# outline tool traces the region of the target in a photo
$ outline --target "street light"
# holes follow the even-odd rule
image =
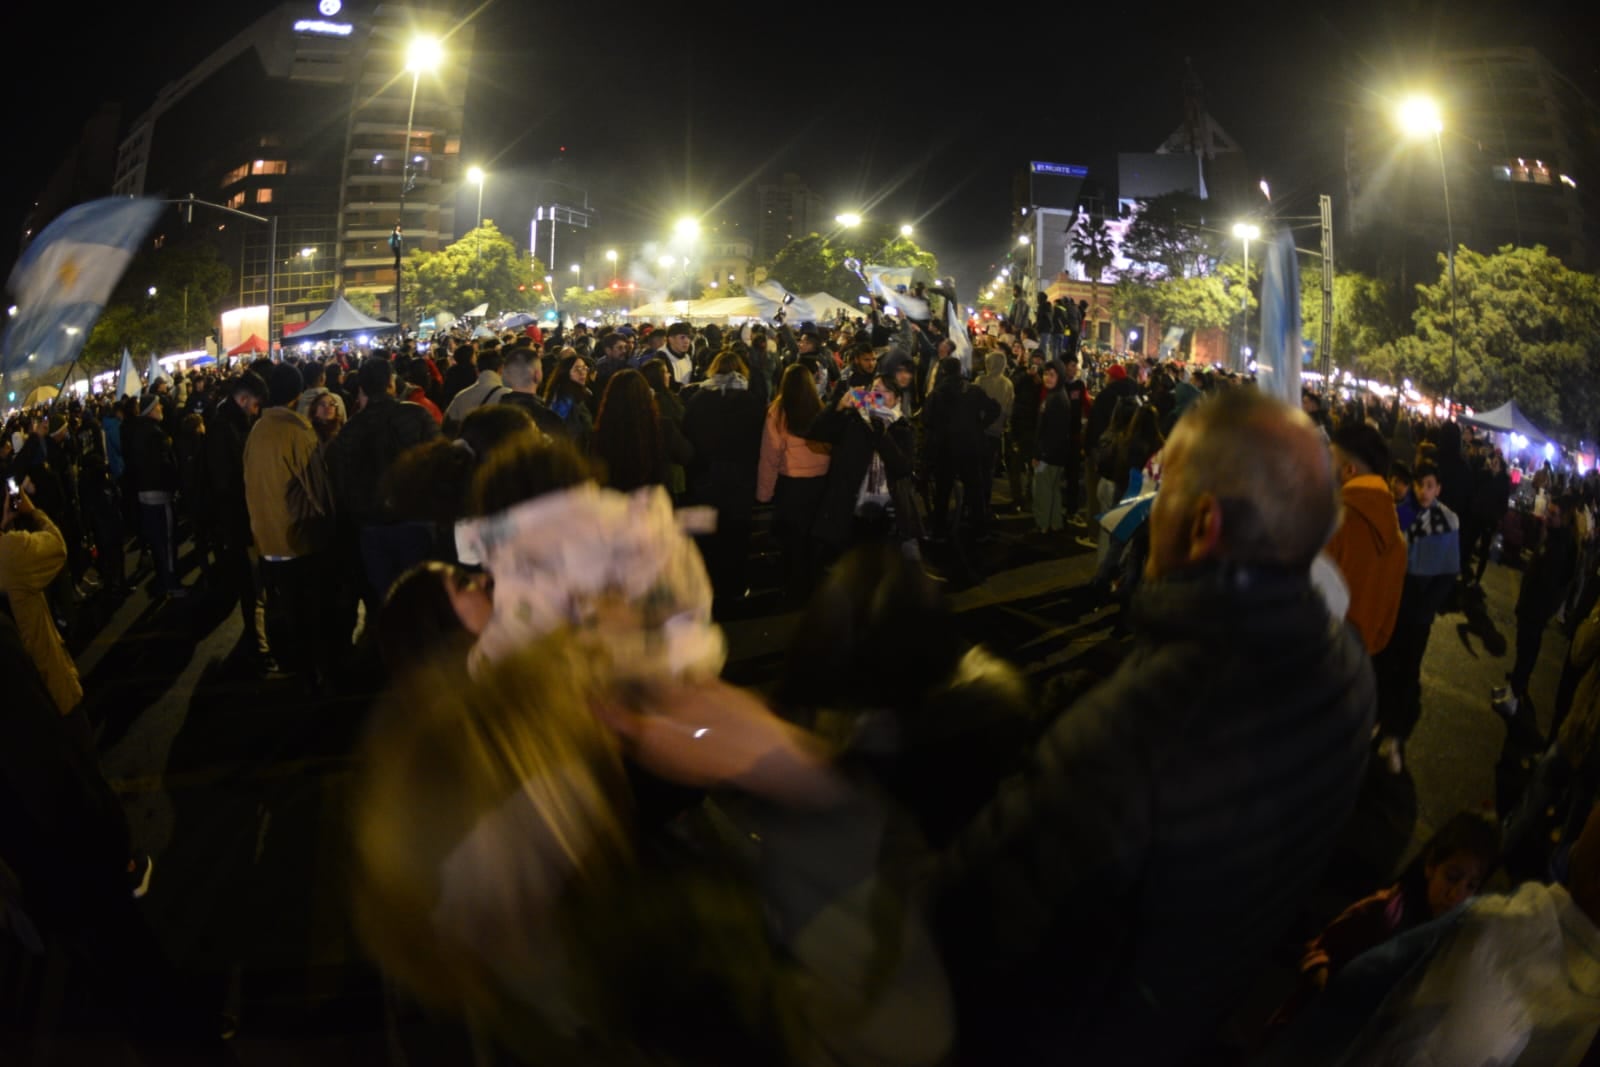
[[[412,144],[415,106],[421,72],[435,70],[443,58],[442,47],[436,38],[420,36],[413,39],[407,49],[405,59],[405,69],[413,75],[405,138],[402,156],[402,181],[400,189],[397,227],[403,229],[406,194],[410,185],[413,159]],[[395,322],[403,333],[402,298],[400,261],[403,254],[403,247],[396,247]]]
[[[658,260],[658,265],[663,268],[669,269],[676,265],[677,261],[675,257],[670,255],[662,255]]]
[[[1250,322],[1248,302],[1250,281],[1249,264],[1249,244],[1260,237],[1260,230],[1257,224],[1238,222],[1232,228],[1233,235],[1243,241],[1244,285],[1241,301],[1244,315],[1244,348],[1249,350],[1249,338]]]
[[[847,212],[836,215],[836,222],[847,228],[852,228],[861,224],[863,218],[857,213],[851,212]]]
[[[474,165],[467,172],[468,181],[478,187],[476,223],[475,227],[474,272],[476,284],[481,288],[481,273],[482,213],[483,191],[486,175],[481,167]]]
[[[315,249],[311,247],[305,247],[300,250],[299,254],[301,258],[310,259],[314,257],[315,253]]]
[[[1018,244],[1025,247],[1031,243],[1030,237],[1026,234],[1021,234],[1018,239]]]
[[[699,237],[701,227],[699,221],[692,217],[685,216],[677,220],[674,227],[675,236],[681,240],[692,241]]]
[[[157,287],[152,285],[147,290],[147,295],[151,297],[155,297],[157,295],[158,291]]]
[[[914,229],[912,225],[908,223],[906,224],[902,224],[900,228],[900,234],[902,237],[909,238],[913,235]]]
[[[1402,102],[1398,112],[1399,123],[1405,135],[1415,138],[1433,137],[1438,155],[1447,229],[1447,269],[1450,293],[1451,343],[1450,374],[1450,392],[1456,389],[1458,373],[1457,350],[1457,309],[1455,258],[1456,245],[1453,235],[1453,226],[1445,159],[1442,146],[1443,120],[1437,104],[1426,96],[1412,95]]]

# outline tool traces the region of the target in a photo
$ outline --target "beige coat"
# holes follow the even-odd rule
[[[54,623],[44,591],[64,566],[68,549],[60,532],[41,511],[34,511],[42,529],[37,532],[11,531],[0,533],[0,591],[8,596],[23,645],[38,668],[59,711],[67,715],[82,699],[82,689],[75,665]]]
[[[328,543],[332,510],[325,470],[316,433],[306,418],[285,406],[265,409],[247,437],[243,458],[245,493],[255,545],[262,557],[272,559],[300,558],[322,550]]]

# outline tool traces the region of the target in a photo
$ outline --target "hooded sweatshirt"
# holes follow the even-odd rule
[[[1408,548],[1399,527],[1393,496],[1385,480],[1376,475],[1364,475],[1351,479],[1342,486],[1343,520],[1327,546],[1326,554],[1339,568],[1349,590],[1350,602],[1346,618],[1357,629],[1369,654],[1375,655],[1388,645],[1394,630],[1407,570]]]
[[[975,384],[1001,407],[1001,417],[984,428],[987,435],[1000,440],[1011,418],[1014,401],[1014,388],[1012,383],[1005,375],[1007,361],[1003,353],[991,350],[985,358],[983,374],[978,377]]]

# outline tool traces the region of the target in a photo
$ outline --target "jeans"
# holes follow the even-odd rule
[[[1421,705],[1420,673],[1431,631],[1432,617],[1425,621],[1398,621],[1388,645],[1373,658],[1378,690],[1378,719],[1383,733],[1405,741],[1413,731],[1420,717]]]
[[[1033,508],[1036,525],[1040,532],[1060,531],[1065,525],[1067,514],[1062,494],[1062,483],[1067,473],[1064,467],[1041,463],[1035,467],[1033,479]]]
[[[1545,631],[1554,611],[1533,613],[1518,613],[1516,617],[1517,628],[1516,639],[1516,658],[1509,679],[1510,692],[1520,697],[1526,694],[1528,685],[1537,662]]]
[[[269,643],[280,665],[306,679],[322,683],[331,675],[333,652],[329,639],[330,629],[329,596],[331,580],[329,561],[323,554],[290,559],[263,560],[261,565],[262,579],[266,594],[266,619]]]
[[[174,551],[174,538],[175,520],[172,503],[168,501],[163,503],[140,503],[141,532],[153,558],[161,593],[171,593],[179,588]]]

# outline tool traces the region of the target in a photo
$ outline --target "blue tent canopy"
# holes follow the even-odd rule
[[[332,339],[352,334],[381,333],[395,329],[394,323],[369,317],[356,310],[342,296],[338,296],[318,317],[291,335],[293,343]]]
[[[1542,441],[1551,441],[1550,436],[1530,421],[1520,410],[1513,399],[1490,411],[1470,416],[1460,416],[1460,422],[1505,433],[1515,432],[1525,437]]]

